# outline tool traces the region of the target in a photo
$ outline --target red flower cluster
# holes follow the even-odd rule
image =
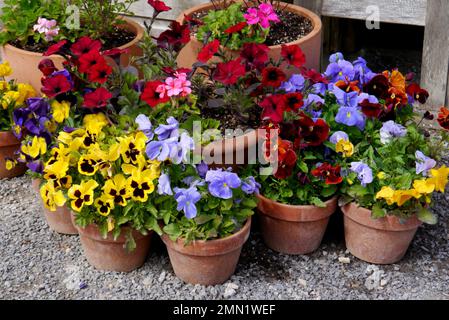
[[[167,103],[170,99],[166,94],[162,99],[159,94],[156,90],[160,85],[164,85],[164,83],[160,81],[150,81],[146,83],[140,98],[153,108],[162,103]]]
[[[218,81],[226,85],[232,85],[236,84],[238,80],[246,74],[245,66],[241,62],[241,58],[230,61],[226,63],[220,63],[218,64],[213,76],[214,80]]]
[[[291,46],[283,45],[282,44],[281,55],[289,64],[298,68],[299,68],[303,67],[306,62],[306,58],[305,55],[299,46],[295,45],[289,45]]]
[[[255,68],[258,70],[260,70],[265,67],[266,62],[270,59],[268,55],[269,49],[266,45],[253,43],[245,43],[241,51],[240,56],[245,63],[248,70]]]
[[[172,48],[176,51],[181,50],[184,45],[190,42],[190,30],[188,24],[182,25],[176,21],[173,21],[170,25],[168,30],[162,32],[158,38],[156,38],[159,47],[165,49]]]
[[[163,1],[157,0],[148,0],[148,4],[152,6],[156,13],[167,12],[165,11],[169,11],[173,8],[167,6]]]
[[[311,171],[312,175],[318,178],[320,178],[325,179],[325,183],[329,185],[335,185],[339,184],[343,182],[343,178],[341,176],[341,167],[337,165],[335,167],[330,164],[326,162],[316,167],[318,168],[315,169]]]
[[[225,34],[229,34],[229,35],[240,32],[241,31],[248,25],[246,21],[237,24],[233,26],[232,26],[224,31]]]
[[[275,178],[280,179],[285,179],[291,176],[295,167],[298,158],[296,153],[293,147],[293,143],[287,140],[283,140],[279,138],[278,141],[278,169],[274,174]]]
[[[205,63],[207,63],[218,51],[220,47],[220,41],[216,39],[204,46],[198,55],[198,61]]]

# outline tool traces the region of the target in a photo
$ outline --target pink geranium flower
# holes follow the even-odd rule
[[[254,8],[249,8],[247,12],[244,16],[247,22],[247,24],[252,25],[258,24],[260,20],[259,16],[259,12],[258,9]]]
[[[279,23],[280,20],[274,9],[272,5],[268,3],[263,3],[257,8],[249,8],[247,12],[244,16],[246,20],[248,25],[260,24],[262,28],[266,29],[270,27],[270,22]]]
[[[185,97],[192,92],[191,86],[191,82],[187,78],[187,73],[175,73],[173,77],[168,77],[165,81],[165,83],[158,86],[156,91],[162,99],[166,96],[171,97],[178,96]]]
[[[47,41],[51,41],[55,38],[54,37],[58,35],[60,29],[57,25],[57,21],[55,20],[47,20],[49,19],[39,17],[37,22],[38,23],[34,25],[33,30],[41,34],[45,34],[45,38]]]

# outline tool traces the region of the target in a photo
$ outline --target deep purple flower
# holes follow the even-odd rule
[[[46,99],[40,98],[28,98],[26,102],[28,109],[32,112],[38,117],[45,116],[45,117],[49,117],[49,112],[50,114],[51,109],[50,105]]]
[[[196,187],[191,187],[187,189],[179,188],[174,189],[175,194],[175,198],[178,204],[177,209],[179,211],[183,210],[185,215],[188,219],[192,219],[197,216],[197,212],[196,203],[201,200],[201,195],[198,191]]]
[[[338,60],[338,62],[331,63],[327,68],[325,74],[331,81],[335,83],[336,82],[340,80],[347,81],[347,80],[351,81],[354,79],[355,73],[354,66],[349,62],[345,60]]]
[[[325,95],[328,88],[328,86],[326,84],[322,83],[317,83],[312,86],[312,91],[315,95],[316,94],[324,96]]]
[[[250,195],[255,193],[258,194],[261,187],[261,185],[256,181],[254,177],[251,176],[246,179],[242,181],[242,192],[243,190],[246,194]]]
[[[416,151],[415,155],[416,159],[416,174],[421,174],[424,176],[428,176],[428,171],[434,168],[437,164],[435,160],[430,158],[430,157],[425,156],[423,152],[419,151]]]
[[[233,195],[232,190],[241,186],[241,181],[237,174],[228,171],[218,170],[211,170],[207,172],[205,180],[209,183],[209,192],[215,197],[223,199],[230,199]]]
[[[329,141],[335,145],[341,140],[349,141],[349,137],[348,134],[342,131],[337,131],[339,132],[335,132],[330,138]]]
[[[350,170],[358,175],[358,179],[359,179],[363,187],[365,187],[369,184],[373,182],[373,174],[372,170],[369,166],[362,162],[352,162],[351,164],[351,168]]]
[[[166,173],[162,173],[159,178],[158,181],[158,194],[161,195],[173,195],[173,194],[170,183],[170,178]]]
[[[139,80],[134,83],[133,88],[136,92],[141,93],[142,93],[145,87],[146,82],[143,80]]]
[[[366,119],[359,109],[355,107],[341,107],[339,110],[335,119],[336,122],[342,124],[352,127],[355,126],[358,128],[362,131],[365,129]]]
[[[176,136],[176,138],[179,134],[179,130],[178,132],[179,126],[179,122],[173,117],[169,117],[167,120],[167,124],[165,125],[161,125],[157,128],[156,128],[155,132],[158,136],[159,140],[163,140]]]
[[[200,177],[204,179],[205,178],[207,173],[209,169],[208,165],[203,161],[201,163],[196,166],[197,171]]]
[[[152,124],[148,117],[142,114],[140,114],[135,120],[135,121],[138,125],[138,130],[142,131],[149,140],[152,140],[154,136],[154,133],[152,129]]]
[[[287,81],[282,83],[282,84],[279,89],[283,89],[286,93],[292,93],[296,92],[301,91],[304,89],[305,83],[305,79],[302,75],[298,74],[295,74],[291,76],[291,78]]]
[[[44,166],[43,162],[39,160],[35,160],[35,161],[28,162],[26,165],[31,171],[40,174],[42,174],[44,170]]]
[[[398,124],[391,120],[383,124],[383,126],[380,130],[380,135],[382,144],[387,144],[391,142],[394,138],[398,138],[406,136],[407,132],[407,129],[403,126]]]
[[[312,105],[323,105],[325,102],[325,100],[321,97],[315,94],[309,94],[304,100],[304,108],[306,108]]]

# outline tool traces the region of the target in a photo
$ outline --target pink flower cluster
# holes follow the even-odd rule
[[[168,77],[165,81],[165,83],[157,87],[156,92],[159,93],[160,98],[178,96],[185,97],[189,95],[192,91],[191,87],[191,82],[187,78],[187,73],[179,73],[177,72],[173,75],[176,77]]]
[[[272,5],[268,3],[263,3],[257,8],[249,8],[247,12],[244,16],[250,26],[251,25],[260,24],[262,28],[266,29],[270,27],[270,22],[279,23],[280,20],[274,9]]]
[[[45,34],[45,38],[47,41],[51,41],[55,38],[54,37],[58,35],[60,29],[57,25],[57,21],[55,20],[47,20],[49,19],[39,17],[37,22],[38,23],[34,25],[33,30],[38,32],[41,34]]]

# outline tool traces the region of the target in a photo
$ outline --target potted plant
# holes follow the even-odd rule
[[[146,133],[154,136],[147,146],[147,154],[149,158],[161,161],[161,175],[158,180],[157,187],[158,196],[155,196],[154,203],[160,215],[163,231],[162,240],[166,245],[175,274],[186,282],[195,284],[212,285],[224,283],[235,271],[243,245],[248,240],[251,224],[251,217],[257,204],[254,194],[258,192],[258,185],[253,177],[244,178],[229,170],[211,169],[203,162],[197,165],[192,164],[190,155],[195,146],[194,141],[186,131],[179,130],[179,123],[170,118],[166,123]],[[145,124],[151,123],[148,118],[140,116],[139,122]]]
[[[26,84],[20,83],[16,83],[16,81],[12,80],[8,82],[5,78],[11,76],[13,72],[9,62],[5,61],[0,66],[0,179],[6,178],[10,178],[22,175],[26,170],[25,166],[21,165],[16,166],[15,163],[16,154],[19,150],[20,146],[20,141],[14,136],[13,119],[13,112],[23,106],[26,100],[36,95],[36,93],[32,87]]]
[[[188,23],[191,27],[191,41],[182,51],[178,60],[180,66],[190,68],[196,62],[195,58],[205,44],[218,40],[226,51],[240,50],[244,43],[254,43],[265,44],[269,47],[268,56],[276,61],[280,58],[283,45],[294,46],[299,46],[308,58],[307,67],[319,70],[320,64],[321,40],[322,24],[320,18],[312,12],[304,8],[295,5],[267,0],[261,1],[215,1],[196,6],[182,13],[178,19],[179,24]]]
[[[42,0],[22,1],[6,0],[0,18],[4,25],[3,29],[0,35],[1,52],[3,59],[8,60],[15,71],[15,75],[20,82],[27,83],[33,86],[38,92],[41,87],[41,77],[36,67],[42,59],[42,54],[46,52],[57,67],[61,69],[64,59],[48,50],[52,45],[67,41],[71,42],[84,36],[100,41],[106,50],[116,48],[127,51],[121,55],[120,62],[121,66],[128,66],[131,57],[140,53],[137,45],[143,36],[143,28],[137,23],[118,14],[121,13],[129,13],[129,7],[135,0],[119,1],[115,0],[111,1],[82,0],[68,1],[46,1]],[[87,50],[94,48],[93,44],[85,42],[84,46],[80,46],[80,50]],[[78,9],[80,14],[77,18],[75,11],[66,10],[68,6]],[[115,64],[114,59],[107,59],[110,64]]]
[[[429,112],[422,116],[417,114],[413,106],[414,102],[425,103],[429,96],[428,92],[412,81],[413,75],[404,76],[397,70],[387,71],[377,74],[367,69],[366,62],[361,57],[353,63],[346,61],[340,52],[331,57],[331,62],[327,71],[333,85],[327,95],[326,104],[331,125],[336,131],[334,135],[335,148],[342,155],[343,167],[346,173],[345,181],[341,191],[343,195],[340,200],[344,216],[346,246],[353,255],[368,262],[378,264],[391,264],[397,262],[403,258],[418,228],[423,222],[432,224],[436,222],[436,218],[430,211],[432,193],[445,191],[449,170],[444,166],[437,168],[437,157],[442,148],[433,148],[434,143],[428,139],[429,135],[421,126],[422,121],[434,118]],[[422,119],[418,124],[414,121],[419,115]],[[443,139],[447,140],[447,135],[443,135]]]

